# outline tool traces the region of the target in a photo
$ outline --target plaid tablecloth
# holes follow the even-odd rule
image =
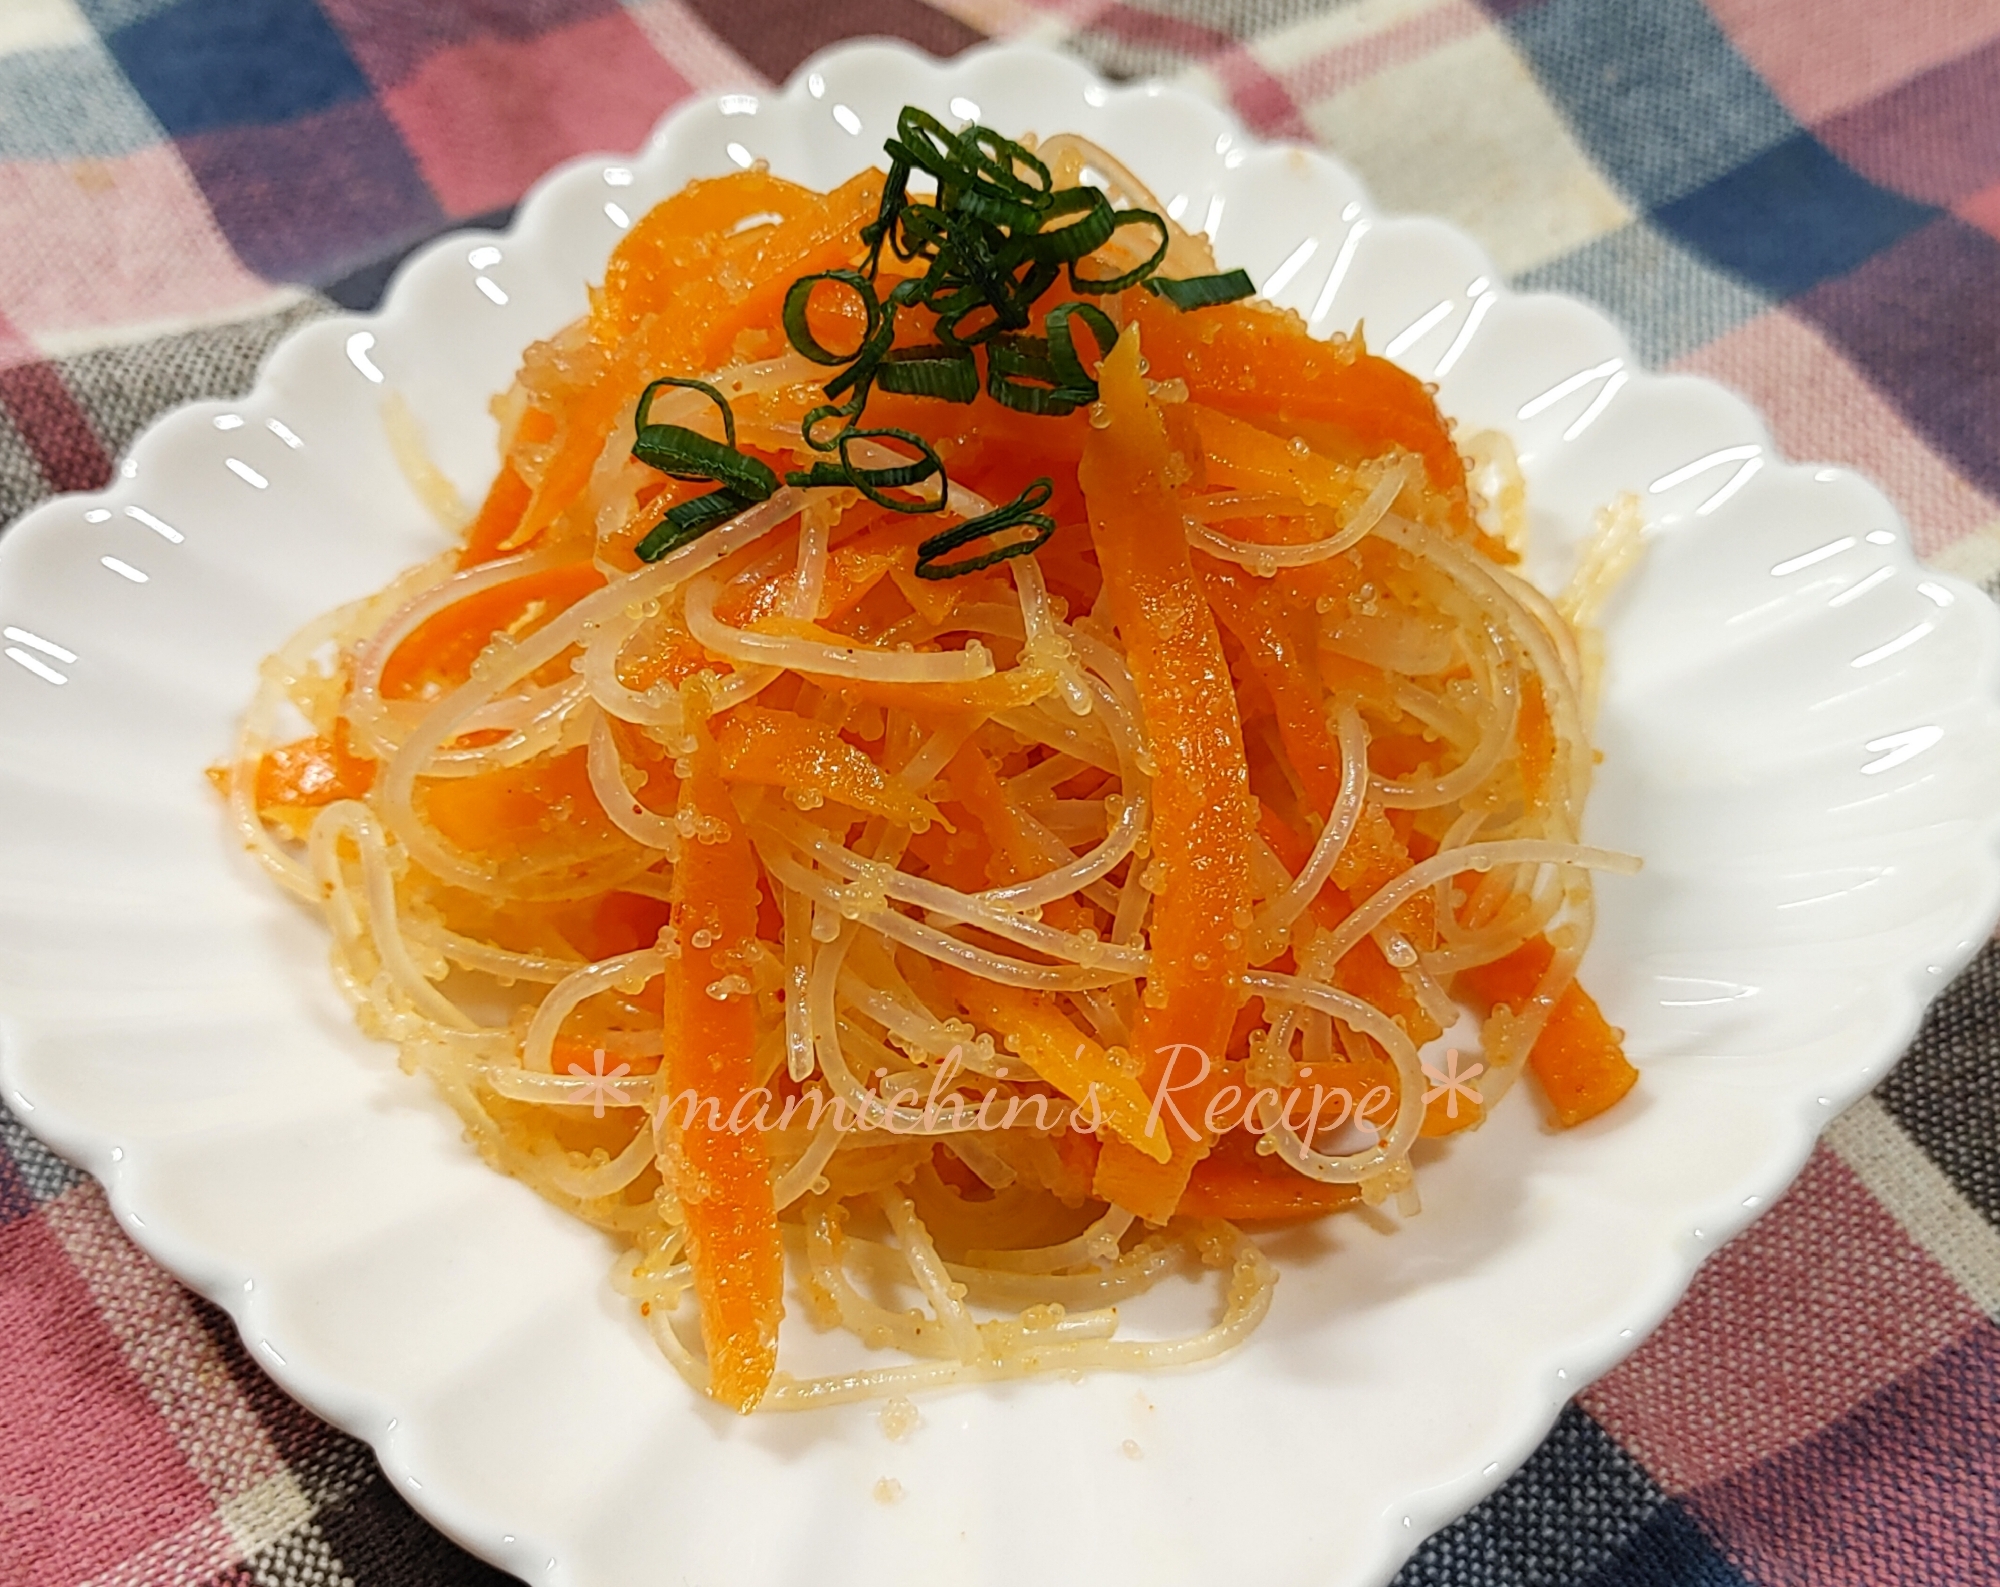
[[[1790,455],[1853,464],[1885,485],[1931,560],[1995,588],[2000,563],[2000,0],[1258,0],[212,0],[0,0],[0,522],[56,491],[98,487],[141,426],[175,403],[246,390],[264,353],[302,319],[374,302],[397,258],[446,226],[501,221],[529,180],[569,154],[634,146],[664,109],[688,94],[782,79],[807,53],[852,34],[893,33],[940,54],[1001,35],[1054,43],[1115,76],[1161,73],[1226,101],[1261,134],[1324,144],[1361,172],[1385,207],[1442,213],[1475,234],[1519,284],[1593,297],[1623,322],[1649,361],[1720,377],[1756,401]],[[1571,1406],[1526,1468],[1476,1511],[1425,1545],[1400,1580],[1412,1584],[1846,1584],[2000,1583],[2000,957],[1991,947],[1935,1009],[1911,1053],[1880,1090],[1837,1121],[1789,1197],[1710,1262],[1657,1336]],[[127,1244],[97,1189],[0,1112],[0,1584],[329,1584],[410,1587],[506,1580],[436,1535],[390,1491],[367,1450],[293,1405],[246,1357],[230,1323]]]

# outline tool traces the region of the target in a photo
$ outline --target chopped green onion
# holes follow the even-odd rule
[[[951,349],[938,344],[892,350],[882,358],[875,371],[877,388],[887,392],[936,398],[956,403],[971,403],[979,391],[979,373],[970,349]]]
[[[1117,214],[1101,190],[1086,187],[1066,190],[1057,195],[1058,202],[1050,206],[1045,219],[1080,211],[1080,218],[1064,226],[1043,229],[1017,240],[1017,246],[1028,256],[1040,261],[1061,265],[1070,264],[1093,252],[1110,239],[1118,224]]]
[[[882,309],[869,278],[858,271],[843,269],[807,275],[796,280],[788,290],[783,304],[782,321],[790,343],[802,356],[822,365],[839,365],[851,361],[874,337],[881,323]],[[821,281],[831,282],[853,291],[863,304],[866,320],[860,343],[854,352],[842,353],[825,348],[812,334],[808,324],[807,313],[814,286]]]
[[[929,580],[942,580],[975,572],[1006,559],[1034,552],[1053,536],[1056,526],[1053,518],[1037,510],[1047,504],[1053,492],[1051,479],[1043,477],[1030,484],[1014,501],[923,540],[917,548],[916,575]],[[998,545],[956,562],[944,562],[939,559],[969,543],[1017,528],[1028,530],[1026,537]]]
[[[1131,269],[1111,277],[1080,276],[1076,261],[1068,266],[1069,279],[1073,290],[1099,295],[1119,292],[1137,284],[1151,275],[1164,258],[1169,246],[1170,234],[1166,222],[1151,211],[1131,209],[1115,212],[1115,230],[1136,224],[1149,225],[1158,232],[1158,243],[1150,255],[1140,264]]]
[[[899,114],[897,126],[898,136],[884,145],[894,158],[900,158],[942,180],[950,177],[956,163],[957,139],[937,118],[917,107],[906,105]]]
[[[768,465],[729,446],[677,425],[649,424],[640,429],[630,454],[641,462],[681,480],[713,480],[752,500],[766,500],[778,487],[778,477]]]
[[[817,433],[818,427],[828,419],[838,418],[846,421],[849,426],[857,422],[869,394],[869,383],[863,381],[851,400],[845,403],[828,403],[816,407],[807,413],[801,424],[802,434],[809,446],[818,451],[832,451],[837,444],[837,438],[822,440]]]
[[[643,562],[654,562],[698,538],[712,528],[752,506],[755,502],[726,487],[710,493],[694,497],[675,506],[635,547],[635,555]]]
[[[1017,287],[979,227],[965,227],[954,230],[952,260],[956,268],[993,308],[1000,323],[1011,329],[1024,328],[1029,320],[1027,304],[1020,300]]]
[[[902,209],[899,221],[900,241],[897,251],[906,260],[920,257],[935,258],[949,236],[950,220],[947,212],[934,205],[910,205]]]
[[[647,384],[636,405],[634,420],[635,432],[644,430],[650,423],[650,410],[655,392],[663,386],[695,390],[708,397],[720,409],[726,444],[733,448],[736,443],[735,421],[730,403],[713,384],[699,379],[682,377],[661,377]]]
[[[975,124],[965,128],[957,137],[956,143],[963,160],[982,178],[1015,194],[1032,209],[1046,208],[1052,195],[1053,179],[1048,166],[1021,144],[985,127]],[[1039,178],[1038,184],[1023,182],[1016,172],[1019,166],[1025,166]]]
[[[987,346],[987,393],[1003,406],[1034,415],[1060,417],[1097,398],[1096,384],[1068,387],[1061,380],[1047,339],[1023,335],[996,339]]]
[[[785,476],[786,485],[801,488],[851,487],[853,483],[846,467],[838,462],[816,461],[809,469],[788,471]]]
[[[1108,315],[1094,305],[1073,301],[1057,305],[1048,312],[1045,325],[1055,381],[1059,387],[1089,391],[1089,400],[1097,399],[1097,383],[1083,368],[1074,348],[1070,320],[1077,319],[1090,330],[1100,361],[1110,353],[1117,340],[1118,329]]]
[[[882,247],[896,231],[899,217],[908,205],[908,183],[911,167],[908,161],[892,158],[891,167],[883,187],[876,220],[861,228],[860,239],[869,249],[866,274],[872,279],[877,274]]]
[[[853,356],[850,365],[822,388],[826,397],[838,401],[850,388],[861,392],[865,402],[865,391],[880,361],[892,348],[895,331],[894,307],[881,315],[878,329],[866,340]]]
[[[987,128],[975,126],[953,135],[937,118],[914,106],[906,106],[898,117],[898,135],[884,144],[893,160],[903,160],[933,176],[940,183],[940,207],[951,208],[950,200],[971,189],[1038,208],[1045,206],[1053,179],[1046,165],[1024,147]],[[1023,181],[1017,170],[1025,165],[1038,180],[1034,182]]]
[[[839,461],[849,477],[847,482],[876,504],[901,513],[935,512],[944,506],[949,485],[942,460],[928,441],[912,432],[894,426],[862,430],[850,427],[838,436]],[[866,439],[893,439],[914,446],[921,455],[916,461],[872,468],[858,466],[849,458],[849,449],[854,442]],[[940,485],[935,499],[912,502],[885,494],[890,489],[910,489],[935,475]]]
[[[1165,299],[1179,310],[1186,311],[1244,299],[1254,295],[1256,289],[1247,273],[1239,268],[1228,272],[1198,277],[1174,279],[1154,276],[1143,282],[1146,290]]]
[[[849,487],[859,491],[870,500],[893,511],[912,514],[938,511],[943,507],[948,493],[948,482],[941,459],[927,441],[912,432],[894,427],[861,430],[851,427],[840,432],[833,443],[839,447],[839,462],[817,461],[810,469],[790,472],[785,477],[788,484],[802,488]],[[921,455],[913,461],[872,467],[856,465],[848,455],[850,446],[857,440],[890,438],[915,446]],[[940,482],[936,498],[909,500],[885,494],[892,489],[909,489],[935,476]]]
[[[1001,198],[975,189],[960,194],[954,206],[954,213],[969,216],[992,225],[1005,226],[1013,233],[1034,232],[1041,222],[1041,214],[1033,207],[1010,198]]]
[[[952,347],[968,348],[985,343],[1006,332],[1010,327],[999,309],[978,287],[966,287],[953,294],[936,307],[937,318],[934,329],[941,342]],[[983,311],[987,317],[982,320],[973,319]],[[965,328],[968,319],[975,322],[970,330]],[[1025,315],[1021,315],[1021,323],[1025,323]]]
[[[1155,276],[1169,249],[1169,223],[1149,210],[1115,210],[1104,190],[1090,185],[1056,191],[1049,166],[1023,144],[976,124],[955,133],[929,112],[905,105],[884,148],[892,161],[872,220],[860,228],[866,268],[819,272],[794,281],[784,300],[783,321],[791,346],[806,359],[840,369],[822,388],[828,400],[805,415],[801,433],[813,451],[838,454],[784,476],[799,488],[850,487],[890,510],[914,513],[944,509],[950,488],[942,460],[929,443],[905,429],[861,429],[862,415],[874,390],[968,404],[977,398],[982,372],[974,349],[985,346],[984,387],[993,400],[1017,411],[1056,418],[1098,398],[1098,385],[1074,342],[1078,322],[1088,330],[1100,363],[1118,340],[1118,324],[1093,303],[1070,300],[1048,310],[1043,335],[1029,334],[1036,307],[1065,274],[1074,292],[1096,298],[1141,284],[1184,310],[1252,295],[1254,288],[1241,270],[1180,281]],[[926,578],[951,578],[1039,548],[1055,530],[1042,511],[1052,488],[1044,478],[1008,505],[926,539],[919,548],[918,571]],[[688,477],[716,478],[726,494],[752,500],[776,485],[776,474],[734,450],[734,421],[719,394],[697,382],[674,381],[703,388],[723,407],[728,448],[640,420],[643,446],[634,453]],[[808,323],[813,290],[825,281],[859,296],[866,322],[856,348],[843,354],[819,342]],[[1157,240],[1145,260],[1113,275],[1085,270],[1127,227],[1151,227]],[[850,450],[857,440],[888,438],[917,448],[917,460],[873,468],[855,466]],[[898,314],[919,307],[932,316],[934,345],[895,346]],[[884,248],[923,267],[881,297],[874,286]],[[935,201],[914,203],[908,186],[918,170],[936,181]],[[953,563],[942,560],[962,546],[1018,531],[1004,542]],[[890,492],[907,492],[936,477],[937,495],[913,501]],[[691,521],[714,508],[689,503],[673,511]]]

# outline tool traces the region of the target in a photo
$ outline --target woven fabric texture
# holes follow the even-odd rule
[[[780,81],[809,53],[852,35],[891,34],[943,55],[995,36],[1049,43],[1116,77],[1158,73],[1227,104],[1260,135],[1323,145],[1360,172],[1385,208],[1441,214],[1474,234],[1518,285],[1593,298],[1621,322],[1650,363],[1718,377],[1759,405],[1788,454],[1857,466],[1885,486],[1933,563],[2000,588],[2000,0],[815,0],[6,0],[0,7],[0,523],[56,492],[97,488],[147,422],[182,401],[244,393],[272,345],[307,318],[375,303],[397,260],[441,229],[503,222],[531,180],[571,154],[635,146],[664,111],[689,95]],[[1903,1064],[1833,1126],[1789,1195],[1709,1263],[1656,1336],[1570,1406],[1527,1466],[1479,1508],[1423,1546],[1398,1580],[1434,1587],[1918,1587],[2000,1581],[2000,957],[1990,947],[1938,1004]],[[458,1551],[391,1493],[366,1449],[294,1405],[246,1356],[229,1322],[127,1243],[98,1189],[0,1113],[0,1586],[435,1587],[510,1579]]]

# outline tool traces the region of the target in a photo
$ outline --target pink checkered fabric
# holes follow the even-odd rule
[[[1851,464],[1883,483],[1935,563],[2000,590],[2000,4],[1989,0],[1074,0],[8,0],[0,6],[0,522],[56,491],[98,487],[142,426],[178,402],[245,391],[266,351],[293,326],[339,306],[369,307],[407,249],[457,223],[495,224],[547,166],[586,149],[634,147],[663,112],[688,95],[782,80],[809,52],[858,33],[891,33],[942,55],[995,35],[1051,42],[1115,76],[1158,72],[1227,103],[1258,133],[1325,145],[1358,170],[1386,208],[1442,214],[1476,235],[1517,285],[1593,297],[1619,319],[1649,362],[1721,378],[1763,409],[1787,453]],[[1990,948],[1939,1004],[1903,1065],[1833,1127],[1791,1193],[1709,1264],[1657,1335],[1571,1406],[1523,1472],[1410,1561],[1405,1583],[1871,1587],[2000,1582],[2000,997],[2000,952]],[[229,1323],[128,1245],[97,1190],[0,1111],[0,1587],[331,1583],[407,1587],[506,1579],[435,1534],[389,1490],[367,1450],[293,1405],[246,1357]]]

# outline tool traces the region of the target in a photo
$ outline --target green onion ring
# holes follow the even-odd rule
[[[1206,276],[1176,279],[1153,276],[1144,281],[1145,290],[1161,297],[1183,312],[1247,298],[1254,295],[1256,288],[1248,275],[1242,268]]]
[[[868,277],[850,268],[806,275],[793,282],[784,299],[782,319],[788,339],[795,350],[813,362],[829,366],[849,363],[876,333],[881,321],[882,309]],[[807,323],[807,311],[814,285],[822,281],[833,282],[854,292],[865,306],[866,322],[860,344],[854,352],[842,353],[827,349],[814,338]]]
[[[1051,480],[1045,477],[1033,481],[1014,501],[925,539],[917,546],[916,575],[929,580],[942,580],[975,572],[1003,560],[1035,552],[1053,536],[1056,526],[1053,518],[1037,510],[1045,505],[1053,494]],[[1016,527],[1030,527],[1033,536],[951,564],[938,559],[974,541]]]
[[[635,433],[646,428],[650,421],[650,409],[655,392],[663,386],[691,389],[706,395],[718,408],[721,414],[726,444],[733,449],[736,444],[735,421],[730,403],[715,386],[705,380],[683,377],[661,377],[651,382],[644,388],[636,406],[634,419]]]
[[[1159,241],[1151,255],[1139,265],[1116,276],[1104,278],[1079,275],[1076,261],[1067,266],[1072,287],[1075,291],[1096,295],[1115,293],[1137,284],[1151,274],[1164,258],[1169,246],[1170,235],[1167,223],[1154,212],[1137,209],[1118,211],[1114,230],[1134,224],[1149,224],[1158,231]]]
[[[942,510],[948,493],[948,481],[942,460],[928,441],[908,430],[895,427],[860,429],[849,427],[837,439],[841,465],[847,470],[849,483],[876,504],[897,512],[913,514]],[[848,455],[851,444],[864,439],[894,439],[916,447],[921,454],[917,461],[875,468],[856,467]],[[889,489],[911,487],[935,475],[941,486],[936,500],[908,502],[884,494]]]
[[[753,501],[726,487],[716,491],[695,497],[676,505],[635,547],[635,557],[644,562],[655,562],[753,505]]]
[[[1046,332],[1055,382],[1060,387],[1089,390],[1093,401],[1097,394],[1097,381],[1084,370],[1074,348],[1071,319],[1080,320],[1090,331],[1101,361],[1114,348],[1118,335],[1117,325],[1102,310],[1089,303],[1071,301],[1053,307],[1046,317]]]
[[[884,356],[875,368],[876,386],[885,392],[931,397],[956,403],[974,402],[979,390],[979,373],[970,349],[954,349],[939,344],[895,349]]]
[[[1047,338],[1014,336],[992,340],[987,347],[987,393],[997,402],[1013,410],[1039,416],[1062,417],[1097,397],[1097,387],[1091,382],[1071,388],[1061,380]],[[1045,382],[1037,385],[1020,383],[1024,380]]]
[[[712,480],[756,501],[767,499],[777,489],[777,474],[764,462],[689,429],[676,425],[650,424],[640,430],[630,453],[635,459],[680,480]]]

